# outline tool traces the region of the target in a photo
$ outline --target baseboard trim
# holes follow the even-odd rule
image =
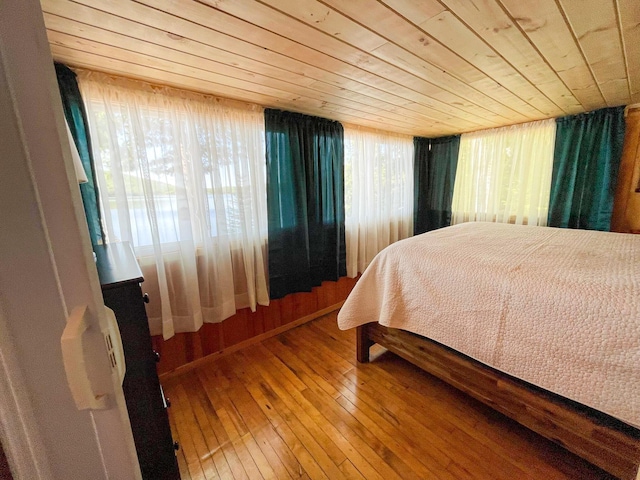
[[[273,337],[337,310],[341,308],[345,301],[342,301],[335,304],[293,321],[269,331],[238,343],[222,350],[210,354],[178,367],[168,372],[163,373],[159,375],[160,381],[167,381],[174,377],[179,376],[210,362],[214,361],[219,358],[225,356],[256,344],[269,338]]]

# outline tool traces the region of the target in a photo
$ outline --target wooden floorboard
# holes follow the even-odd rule
[[[334,313],[235,353],[201,365],[194,370],[166,380],[163,386],[172,403],[169,413],[173,437],[179,441],[178,462],[183,479],[445,479],[603,479],[610,478],[600,470],[390,353],[374,346],[371,364],[358,364],[355,355],[355,331],[339,331]]]

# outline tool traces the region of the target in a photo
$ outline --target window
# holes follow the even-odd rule
[[[358,127],[345,127],[345,223],[347,250],[347,275],[353,277],[364,270],[378,252],[395,241],[411,236],[413,232],[413,137],[385,132],[368,130]]]
[[[200,220],[192,223],[193,229],[190,233],[199,245],[203,242],[202,235],[241,237],[245,220],[249,221],[251,227],[260,233],[257,218],[245,216],[245,205],[252,205],[252,197],[263,185],[254,185],[255,175],[246,175],[248,169],[235,165],[238,158],[250,158],[246,143],[231,130],[216,134],[206,130],[206,122],[192,122],[187,113],[147,109],[141,110],[135,119],[125,105],[108,109],[104,102],[93,100],[89,109],[98,141],[94,140],[99,152],[98,170],[104,181],[101,189],[107,232],[111,241],[130,239],[136,247],[152,246],[152,230],[157,229],[160,243],[169,244],[185,237],[180,225],[179,199],[184,189],[198,190],[204,201],[200,206],[205,214]],[[141,131],[136,134],[134,124],[139,121]],[[186,196],[192,203],[199,204],[191,195]],[[256,169],[264,169],[264,161],[260,162]],[[201,221],[205,222],[205,228],[198,228]],[[126,198],[117,199],[122,191]],[[267,241],[263,231],[261,241]],[[107,110],[111,110],[111,115],[107,117]],[[259,176],[264,178],[264,171]]]
[[[149,316],[153,335],[162,332],[167,338],[177,331],[196,331],[203,321],[216,322],[234,314],[237,308],[250,307],[255,309],[257,303],[268,304],[268,296],[263,248],[267,240],[264,120],[262,109],[250,106],[241,108],[222,106],[214,98],[112,77],[92,72],[79,72],[79,82],[87,108],[107,241],[130,241],[133,246],[150,285],[157,285],[162,310]]]
[[[461,136],[459,155],[452,205],[452,224],[470,221],[484,221],[536,225],[546,225],[547,220],[555,138],[555,119],[465,134]]]

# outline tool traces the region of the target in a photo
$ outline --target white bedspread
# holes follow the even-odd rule
[[[380,253],[365,271],[338,315],[339,328],[346,329],[376,320],[382,325],[406,330],[431,338],[504,372],[640,427],[640,235],[636,235],[489,223],[466,223],[428,233],[395,243]]]

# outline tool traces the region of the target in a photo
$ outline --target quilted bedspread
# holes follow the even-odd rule
[[[399,241],[380,252],[363,274],[338,315],[339,328],[346,329],[374,321],[386,326],[410,331],[432,339],[504,372],[640,427],[640,235],[489,223],[465,223]]]

